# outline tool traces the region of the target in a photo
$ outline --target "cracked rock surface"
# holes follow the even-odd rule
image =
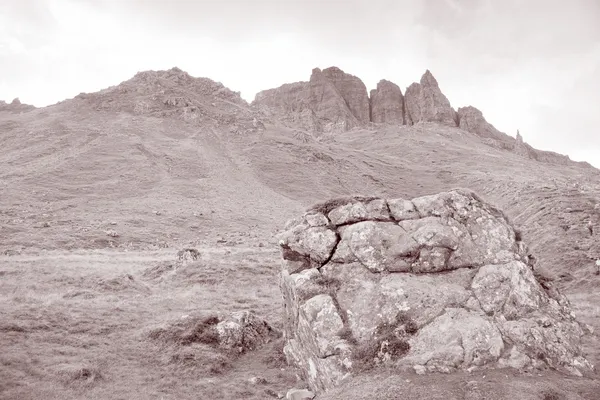
[[[366,357],[359,349],[376,342],[382,327],[394,327],[401,312],[404,323],[410,320],[411,334],[402,336],[402,351],[378,355],[388,366],[413,369],[419,372],[449,372],[461,369],[508,367],[526,369],[550,367],[574,374],[593,368],[581,352],[580,342],[584,332],[572,314],[566,297],[548,283],[539,284],[528,261],[528,251],[503,213],[468,190],[460,189],[410,200],[361,197],[336,199],[316,205],[299,218],[289,221],[280,237],[283,261],[280,285],[284,299],[284,315],[285,353],[289,363],[299,368],[312,389],[318,392],[337,386],[356,370],[357,357]],[[393,330],[400,338],[403,327]],[[391,347],[387,341],[380,349]]]

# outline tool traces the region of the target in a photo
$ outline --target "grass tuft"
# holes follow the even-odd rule
[[[183,321],[179,321],[166,328],[160,328],[153,330],[149,333],[149,337],[154,340],[160,340],[169,343],[174,343],[182,345],[189,345],[193,343],[201,343],[217,347],[219,343],[219,335],[216,329],[215,325],[219,323],[219,317],[212,315],[200,318],[188,318]]]
[[[366,196],[357,195],[353,196],[350,196],[331,199],[324,202],[318,203],[309,208],[306,212],[315,211],[327,215],[334,209],[343,205],[356,203],[361,202],[369,202],[378,199],[377,197],[372,197]]]
[[[379,365],[396,360],[407,354],[410,349],[408,338],[413,335],[418,331],[418,327],[415,321],[405,312],[401,311],[397,315],[395,319],[392,323],[382,323],[374,330],[373,339],[356,345],[352,352],[353,368],[356,372],[361,372],[369,370]],[[352,335],[346,331],[343,330],[338,334],[346,336]]]

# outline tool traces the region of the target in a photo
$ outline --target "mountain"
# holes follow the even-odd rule
[[[583,282],[587,266],[600,255],[600,248],[587,227],[598,225],[598,170],[554,153],[542,152],[495,129],[474,106],[453,111],[430,71],[403,96],[393,83],[380,83],[370,99],[361,80],[334,67],[323,70],[314,69],[310,81],[291,84],[259,93],[252,105],[245,102],[239,94],[207,78],[195,78],[178,69],[141,72],[130,80],[96,93],[82,94],[54,105],[18,114],[1,110],[2,185],[9,189],[0,201],[3,232],[2,251],[24,245],[45,248],[94,248],[108,245],[103,230],[110,221],[122,223],[121,236],[112,246],[143,246],[190,241],[218,231],[223,235],[246,231],[250,225],[264,242],[296,211],[324,198],[355,193],[412,197],[462,186],[473,189],[505,210],[530,242],[541,266],[557,273],[576,274]],[[388,115],[389,122],[377,123],[368,121],[371,115]],[[36,228],[46,221],[48,228]]]
[[[600,258],[600,171],[585,163],[571,161],[567,156],[538,150],[494,128],[474,106],[453,109],[430,70],[403,92],[395,83],[383,79],[370,94],[360,79],[335,67],[313,70],[308,82],[288,83],[259,93],[250,105],[239,94],[207,78],[196,78],[178,69],[140,72],[129,80],[96,93],[85,93],[43,109],[0,102],[0,254],[20,254],[43,249],[88,251],[109,248],[124,252],[223,244],[275,247],[275,236],[287,221],[314,203],[340,196],[360,194],[385,198],[412,198],[460,187],[469,188],[504,211],[530,248],[537,268],[573,296],[596,294],[600,278],[594,274],[594,261]]]

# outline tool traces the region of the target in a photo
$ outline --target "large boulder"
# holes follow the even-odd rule
[[[382,80],[377,84],[377,88],[372,90],[370,94],[371,121],[377,123],[404,124],[404,98],[400,88],[395,84],[386,80]]]
[[[284,317],[285,353],[289,363],[298,368],[313,390],[323,391],[336,386],[348,377],[365,367],[381,364],[422,373],[501,367],[525,369],[550,367],[576,374],[592,367],[582,354],[580,346],[583,331],[571,312],[567,299],[548,283],[540,284],[534,275],[527,249],[503,213],[469,191],[461,189],[410,200],[357,197],[337,199],[314,206],[302,216],[289,222],[280,237],[284,261],[280,284],[284,299]]]
[[[405,116],[407,124],[412,125],[421,122],[435,122],[454,127],[458,126],[456,113],[447,98],[441,91],[437,81],[430,71],[426,70],[419,83],[413,83],[407,88],[404,99],[406,112]]]

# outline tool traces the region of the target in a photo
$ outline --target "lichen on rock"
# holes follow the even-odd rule
[[[580,343],[584,332],[572,315],[568,301],[556,288],[538,282],[529,263],[528,250],[504,214],[469,190],[458,190],[412,199],[390,199],[356,196],[331,200],[314,206],[302,216],[289,222],[279,238],[284,260],[280,283],[284,299],[284,321],[285,351],[289,363],[299,368],[313,390],[320,392],[336,386],[365,365],[384,363],[395,368],[415,369],[420,372],[467,370],[508,366],[522,369],[550,367],[577,374],[592,367],[582,354]],[[410,335],[398,322],[399,312],[411,321]]]

